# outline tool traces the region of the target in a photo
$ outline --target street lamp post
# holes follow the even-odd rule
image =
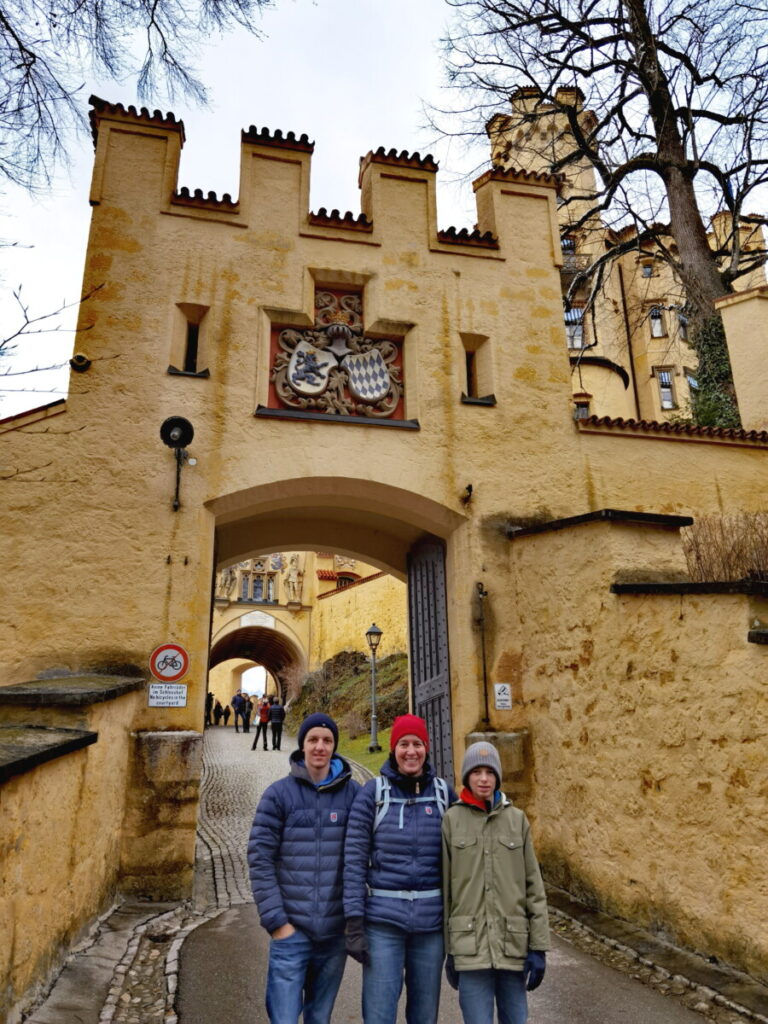
[[[376,652],[382,636],[382,630],[373,623],[366,633],[366,637],[371,653],[371,738],[368,750],[372,753],[381,751],[381,747],[378,742],[377,729],[376,698]]]

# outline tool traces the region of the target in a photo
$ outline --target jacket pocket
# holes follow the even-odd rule
[[[477,837],[474,835],[463,835],[459,834],[452,837],[451,842],[451,847],[461,850],[471,848],[477,844]]]
[[[468,916],[456,916],[450,918],[448,922],[448,952],[453,955],[464,956],[473,956],[477,954],[477,940],[475,922],[475,918]]]
[[[521,851],[523,847],[522,840],[510,835],[503,836],[500,836],[498,840],[501,845],[506,849],[510,851]]]
[[[504,925],[503,950],[506,957],[523,958],[527,955],[529,938],[528,933],[528,923],[526,917],[517,916],[504,918]]]

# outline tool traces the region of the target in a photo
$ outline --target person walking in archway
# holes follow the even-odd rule
[[[258,720],[256,732],[251,750],[257,749],[260,735],[263,737],[263,748],[266,752],[268,748],[267,735],[267,728],[269,720],[269,702],[265,695],[259,703],[257,712],[258,716]]]
[[[222,718],[224,714],[224,710],[219,700],[216,699],[213,710],[213,718],[215,726],[219,726]]]
[[[239,688],[236,693],[232,698],[230,703],[234,714],[234,719],[235,731],[239,732],[238,722],[241,718],[243,722],[243,731],[246,732],[244,714],[245,708],[245,701],[241,691]]]
[[[285,717],[285,710],[278,698],[275,697],[269,708],[269,721],[271,729],[272,749],[280,751],[283,725]]]
[[[394,1024],[404,980],[406,988],[406,1021],[410,1024],[437,1024],[444,955],[441,861],[441,817],[457,797],[449,783],[437,777],[428,760],[429,740],[425,720],[411,714],[396,718],[391,731],[389,759],[383,764],[379,778],[367,782],[352,807],[345,846],[344,909],[347,921],[347,952],[363,964],[362,1016],[365,1024]]]
[[[229,704],[224,706],[223,714],[223,718],[225,727],[227,726],[231,713],[231,709]]]
[[[351,778],[350,764],[337,754],[338,729],[333,719],[320,712],[306,717],[298,730],[298,749],[290,755],[290,773],[267,788],[257,808],[248,844],[249,874],[262,925],[271,936],[265,1001],[270,1024],[297,1024],[302,1013],[304,1024],[329,1024],[346,962],[342,892],[343,847],[349,812],[360,785]]]
[[[250,728],[251,717],[254,711],[254,704],[249,694],[243,693],[243,733],[249,733]]]

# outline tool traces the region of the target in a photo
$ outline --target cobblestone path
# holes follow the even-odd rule
[[[195,890],[195,909],[204,912],[214,907],[221,909],[252,902],[246,855],[248,834],[256,806],[265,788],[288,772],[288,755],[295,745],[291,737],[283,737],[284,751],[250,750],[254,734],[233,734],[232,728],[214,727],[205,732],[204,763],[199,814]]]

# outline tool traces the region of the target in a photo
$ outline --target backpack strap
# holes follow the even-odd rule
[[[448,786],[446,780],[440,777],[434,778],[437,802],[439,817],[443,817],[448,807]]]
[[[407,804],[436,802],[439,815],[441,819],[448,807],[448,786],[445,780],[439,777],[434,777],[435,796],[425,797],[398,798],[390,796],[390,781],[382,775],[376,777],[375,805],[377,809],[373,827],[374,834],[388,812],[391,803],[400,803],[399,829],[404,828],[404,809]]]
[[[390,803],[390,785],[389,780],[385,777],[380,775],[376,777],[375,803],[376,809],[376,814],[373,827],[373,833],[377,830],[381,822],[388,812]]]

